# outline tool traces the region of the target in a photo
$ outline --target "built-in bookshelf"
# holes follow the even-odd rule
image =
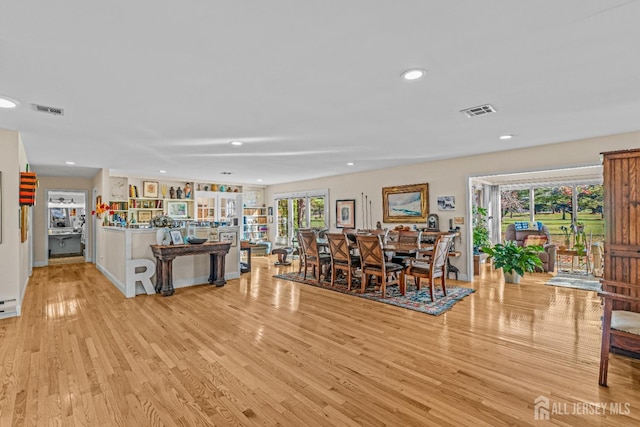
[[[268,238],[267,207],[255,207],[245,206],[243,209],[243,240],[258,241],[265,240]]]
[[[176,219],[182,220],[194,218],[193,183],[162,182],[150,181],[139,179],[116,177],[110,177],[111,192],[110,209],[113,213],[110,219],[111,224],[138,224],[143,225],[148,224],[152,218],[161,214],[167,214],[171,216],[173,212],[180,212]],[[143,185],[151,183],[151,189],[157,197],[143,197]],[[178,202],[169,212],[168,207],[174,202]]]

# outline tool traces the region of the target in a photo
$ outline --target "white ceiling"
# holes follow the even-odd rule
[[[249,184],[272,184],[454,157],[640,130],[640,2],[625,0],[548,0],[370,1],[366,0],[318,1],[197,1],[138,0],[102,2],[50,2],[6,1],[0,3],[0,93],[21,102],[19,110],[0,110],[0,128],[20,130],[33,171],[45,175],[93,176],[97,168],[110,168],[112,173],[154,177],[164,168],[168,177]],[[493,105],[498,113],[469,119],[459,110],[487,103]],[[425,68],[429,75],[418,81],[404,82],[399,75],[411,66]],[[64,108],[63,117],[33,111],[32,103]],[[516,134],[510,142],[497,139],[504,133]],[[245,141],[241,148],[229,145],[232,140]],[[75,161],[77,166],[65,166],[65,161]]]
[[[501,190],[552,187],[568,185],[593,185],[602,184],[603,180],[603,169],[601,165],[591,166],[550,170],[526,171],[521,173],[501,174],[478,177],[474,177],[474,182],[490,185],[499,185]]]

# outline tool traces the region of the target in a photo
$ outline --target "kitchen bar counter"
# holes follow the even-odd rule
[[[156,245],[156,229],[148,228],[135,229],[116,227],[108,227],[100,226],[97,231],[96,252],[96,266],[127,298],[142,294],[155,294],[155,288],[156,260],[152,252],[151,245]],[[210,272],[209,257],[206,253],[182,258],[173,265],[172,275],[173,279],[173,287],[177,288],[208,283]],[[230,248],[225,260],[224,279],[228,280],[240,277],[240,246],[238,242]],[[211,228],[203,227],[196,230],[196,235],[204,237],[210,235]],[[238,227],[218,227],[218,232],[235,231],[235,236],[239,235]],[[180,229],[182,236],[186,235],[186,229]]]

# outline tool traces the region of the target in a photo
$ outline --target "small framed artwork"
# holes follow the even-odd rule
[[[268,211],[267,215],[272,216],[273,214],[273,206],[272,208],[271,206],[267,208],[267,213]]]
[[[182,235],[180,230],[171,230],[170,233],[171,238],[173,246],[174,245],[180,245],[184,243],[183,240]]]
[[[232,248],[237,246],[237,235],[235,231],[229,231],[227,232],[220,232],[219,235],[219,241],[225,243],[230,243]]]
[[[158,182],[152,181],[143,181],[143,193],[142,197],[149,198],[157,198],[158,196]]]
[[[355,228],[355,199],[345,199],[341,200],[336,200],[336,228]]]
[[[437,198],[438,210],[448,211],[452,211],[455,210],[455,196],[438,196]]]
[[[138,211],[138,222],[141,223],[148,223],[152,218],[152,211],[150,210],[140,210],[142,211]]]
[[[454,224],[459,225],[463,225],[464,223],[464,217],[454,217]]]
[[[172,218],[180,219],[181,218],[188,218],[188,210],[186,202],[176,201],[167,201],[167,214]]]

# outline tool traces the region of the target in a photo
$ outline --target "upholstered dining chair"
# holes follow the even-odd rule
[[[600,386],[607,386],[607,382],[609,359],[609,354],[614,353],[635,358],[640,358],[640,283],[636,280],[631,280],[629,284],[602,279],[601,281],[603,290],[597,294],[604,300],[604,311],[602,321],[602,336],[599,381]]]
[[[331,285],[335,287],[335,281],[338,270],[346,272],[347,277],[347,290],[351,289],[353,274],[355,270],[360,266],[360,258],[351,254],[349,241],[346,235],[342,233],[326,233],[325,236],[328,241],[329,252],[331,257]]]
[[[364,293],[370,276],[375,276],[379,278],[382,297],[386,297],[386,285],[398,284],[401,295],[405,295],[404,266],[386,261],[383,251],[382,235],[357,235],[357,241],[360,254],[362,274],[361,285],[361,292]]]
[[[436,240],[433,251],[428,257],[420,258],[420,252],[417,254],[415,259],[410,259],[407,268],[405,272],[406,276],[410,276],[414,277],[417,290],[421,289],[421,279],[428,279],[432,303],[435,299],[434,294],[434,283],[436,278],[441,278],[441,286],[444,294],[446,297],[446,266],[449,250],[456,234],[447,234],[445,235],[440,235]]]
[[[307,273],[309,268],[312,268],[314,276],[317,278],[318,284],[321,284],[321,277],[323,274],[323,270],[325,266],[329,266],[331,262],[331,256],[327,253],[320,253],[318,249],[317,236],[314,231],[307,230],[299,231],[299,232],[304,255],[304,264],[303,268],[304,272],[303,278],[306,279]]]

